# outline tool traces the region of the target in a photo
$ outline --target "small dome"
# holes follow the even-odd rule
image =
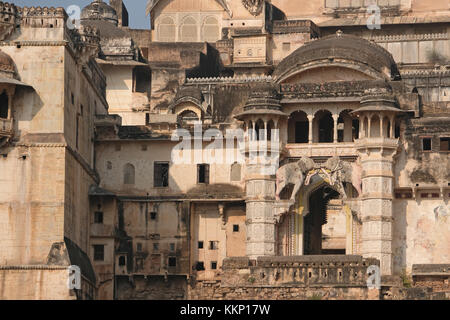
[[[14,78],[15,72],[15,65],[11,57],[7,54],[0,50],[0,76],[11,78]]]
[[[101,0],[95,0],[90,4],[82,9],[81,17],[81,21],[90,20],[105,20],[110,22],[118,26],[118,19],[116,11],[110,6]]]

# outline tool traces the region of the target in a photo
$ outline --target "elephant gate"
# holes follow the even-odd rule
[[[342,255],[359,254],[356,245],[362,226],[358,212],[358,198],[361,193],[360,170],[358,165],[332,158],[324,164],[317,164],[309,158],[303,158],[297,162],[290,163],[280,168],[277,173],[277,201],[274,207],[275,215],[279,218],[276,230],[277,255],[282,256],[315,255]]]

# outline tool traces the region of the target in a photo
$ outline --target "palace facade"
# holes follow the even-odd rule
[[[450,239],[450,16],[448,0],[170,0],[149,0],[145,8],[151,19],[150,30],[130,29],[128,11],[121,0],[95,1],[83,8],[78,22],[62,8],[20,7],[0,1],[0,299],[306,299],[318,295],[324,299],[361,299],[418,298],[443,299],[449,295]],[[81,288],[68,288],[68,267],[74,265],[81,269]],[[373,267],[381,273],[381,288],[368,289],[366,280]]]

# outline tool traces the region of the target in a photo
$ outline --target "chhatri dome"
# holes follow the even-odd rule
[[[118,26],[118,19],[116,11],[110,6],[106,3],[101,0],[95,0],[90,4],[82,9],[81,17],[81,21],[90,20],[105,20],[110,22]]]

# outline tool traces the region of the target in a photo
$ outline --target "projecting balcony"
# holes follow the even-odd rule
[[[357,156],[357,150],[354,142],[339,142],[337,143],[297,143],[287,144],[286,147],[288,157],[292,157],[296,158],[301,157],[326,157],[333,156],[348,157],[352,157]]]
[[[13,134],[13,120],[11,119],[6,119],[0,118],[0,137],[11,137]]]

